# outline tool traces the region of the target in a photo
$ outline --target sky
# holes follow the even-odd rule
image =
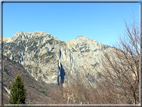
[[[138,23],[139,21],[139,3],[3,3],[3,36],[6,37],[12,37],[15,33],[19,31],[28,32],[43,31],[57,37],[59,39],[65,41],[74,39],[78,36],[82,35],[89,38],[97,41],[100,43],[107,45],[111,45],[115,44],[118,40],[118,35],[121,34],[122,36],[125,31],[125,25],[124,20],[128,23],[132,20],[132,16],[134,16]]]

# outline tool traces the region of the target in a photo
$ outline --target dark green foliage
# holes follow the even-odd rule
[[[6,56],[4,57],[6,57],[8,61],[12,62],[12,60],[11,60]]]
[[[46,60],[50,60],[50,59],[54,58],[54,54],[56,53],[49,51],[47,53],[41,54],[43,55],[38,57],[41,59],[44,58],[46,56],[51,56],[51,55],[53,56],[49,59]]]
[[[38,68],[39,67],[35,67],[35,70],[37,74]]]
[[[73,47],[72,50],[73,52],[77,52]]]
[[[51,59],[55,57],[55,55],[52,55]]]
[[[25,66],[29,69],[32,69],[32,66],[30,65]]]
[[[95,49],[94,52],[98,50],[101,50],[99,49]]]
[[[31,46],[33,42],[33,40],[29,40],[27,44],[27,46]]]
[[[20,45],[18,46],[15,47],[21,50],[25,50],[24,46],[22,45]]]
[[[12,61],[13,65],[14,64],[18,63],[16,61]]]
[[[38,73],[35,67],[35,75],[37,78],[38,75]]]
[[[14,60],[19,60],[19,56],[20,57],[17,53],[15,56],[14,54]]]
[[[30,40],[32,41],[29,41],[28,45],[27,43],[28,49],[27,48],[28,51],[37,50],[38,47],[36,45],[39,43],[34,40]]]
[[[41,42],[43,40],[44,36],[40,36],[39,39]]]
[[[86,74],[86,78],[88,78],[89,74],[90,73]]]
[[[89,52],[91,50],[87,49],[84,51],[80,51],[81,53],[85,52]]]
[[[51,46],[52,44],[54,39],[53,38],[49,40],[47,40],[42,46],[41,44],[40,48],[44,47],[48,42]]]
[[[66,46],[66,43],[64,41],[56,40],[55,40],[54,44],[55,43],[61,46]]]
[[[8,69],[4,67],[4,73],[5,71],[7,75],[8,73]]]
[[[28,70],[28,71],[31,75],[32,71],[32,70]]]
[[[80,51],[82,53],[86,51]]]
[[[9,103],[12,104],[25,104],[26,93],[26,89],[24,89],[24,85],[22,81],[21,77],[18,73],[17,77],[16,77],[14,82],[11,87],[10,94],[10,98]]]
[[[94,76],[90,75],[88,75],[88,80],[92,82],[95,82],[95,80]]]
[[[46,59],[46,63],[48,63],[50,60],[51,59]]]
[[[46,79],[48,78],[44,75],[46,74],[43,74],[44,79]]]
[[[49,40],[48,41],[51,46],[52,44],[54,39],[53,38]]]
[[[80,51],[85,47],[82,47],[78,49],[80,49]]]
[[[4,67],[4,71],[8,71],[7,68]]]
[[[35,45],[28,47],[28,51],[37,50],[39,48]]]
[[[59,41],[57,40],[54,41],[56,42],[54,43],[59,44]]]
[[[37,53],[36,55],[35,53],[34,56],[32,59],[36,58],[37,60],[38,57]]]
[[[35,42],[34,41],[33,46],[36,46],[38,43],[39,42]]]
[[[8,49],[8,45],[4,45],[4,47],[3,45],[4,49],[8,50],[6,49]]]
[[[39,73],[41,73],[42,72],[40,68]]]
[[[49,51],[48,52],[48,56],[53,55],[56,53]]]
[[[101,78],[101,74],[98,74],[97,77],[97,79]]]
[[[14,47],[16,47],[16,43],[12,42],[11,44],[10,42],[10,46],[9,50],[10,50]]]
[[[66,47],[66,43],[64,41],[60,41],[60,45],[65,45]]]
[[[91,49],[86,49],[85,52],[89,52],[90,50]]]
[[[79,44],[78,44],[74,47],[77,48],[79,47]]]

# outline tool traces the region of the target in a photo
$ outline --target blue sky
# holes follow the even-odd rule
[[[58,38],[65,41],[68,40],[75,39],[77,36],[82,35],[91,39],[95,40],[104,44],[110,45],[115,44],[115,43],[118,39],[118,34],[122,34],[125,30],[124,18],[128,24],[132,19],[132,14],[134,15],[138,23],[139,21],[139,3],[4,3],[3,6],[3,36],[6,37],[10,37],[19,31],[28,32],[43,31],[57,37]]]

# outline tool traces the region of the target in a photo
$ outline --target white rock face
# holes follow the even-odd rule
[[[96,77],[94,68],[99,68],[100,65],[101,67],[101,57],[102,51],[112,50],[112,48],[108,46],[102,44],[83,36],[80,36],[75,39],[69,41],[65,41],[65,42],[60,40],[56,37],[51,36],[48,32],[48,34],[44,32],[38,31],[37,31],[33,33],[26,33],[21,31],[10,37],[13,42],[5,43],[4,44],[4,51],[10,59],[14,58],[15,61],[19,61],[25,68],[37,81],[39,77],[43,77],[41,79],[47,83],[57,83],[58,66],[58,62],[62,63],[64,69],[66,74],[65,77],[65,84],[70,80],[66,78],[70,75],[67,74],[76,75],[79,71],[84,77],[89,74],[88,73],[92,75],[95,75],[94,78]]]
[[[10,90],[8,89],[4,86],[4,87],[8,94],[10,94]]]
[[[18,32],[11,37],[11,40],[14,41],[18,38],[24,38],[24,32],[20,31],[21,32]]]

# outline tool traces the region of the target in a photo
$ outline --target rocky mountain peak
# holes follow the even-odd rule
[[[80,36],[76,37],[76,40],[75,38],[76,42],[85,42],[92,41],[93,43],[93,40],[89,38],[82,35],[81,34]]]
[[[47,33],[42,31],[35,31],[33,34],[32,32],[33,36],[40,36],[47,35]],[[49,32],[48,35],[50,35]]]
[[[12,42],[13,41],[14,41],[19,37],[25,34],[24,33],[23,31],[20,31],[16,33],[11,37]]]
[[[6,56],[10,59],[22,64],[24,67],[29,73],[31,75],[37,80],[40,78],[47,83],[55,83],[57,82],[58,66],[58,62],[59,60],[62,64],[65,70],[66,74],[65,78],[70,78],[69,74],[76,74],[74,73],[79,72],[91,71],[93,72],[95,67],[98,67],[101,62],[100,60],[102,51],[108,49],[109,47],[99,43],[96,41],[82,35],[77,37],[78,38],[68,41],[63,41],[58,39],[57,37],[51,36],[51,34],[42,31],[28,32],[24,32],[20,31],[11,37],[12,41],[9,43],[4,43],[3,47],[4,51],[3,51]],[[65,79],[65,83],[67,83],[68,79]]]
[[[11,41],[21,40],[22,39],[26,39],[26,40],[40,37],[45,36],[49,37],[47,38],[52,38],[51,34],[41,31],[30,32],[26,32],[20,31],[16,33],[11,37]]]
[[[89,39],[89,38],[82,35],[78,35],[80,36],[76,37],[76,40],[81,39]]]
[[[60,40],[55,36],[54,39],[56,40]]]

